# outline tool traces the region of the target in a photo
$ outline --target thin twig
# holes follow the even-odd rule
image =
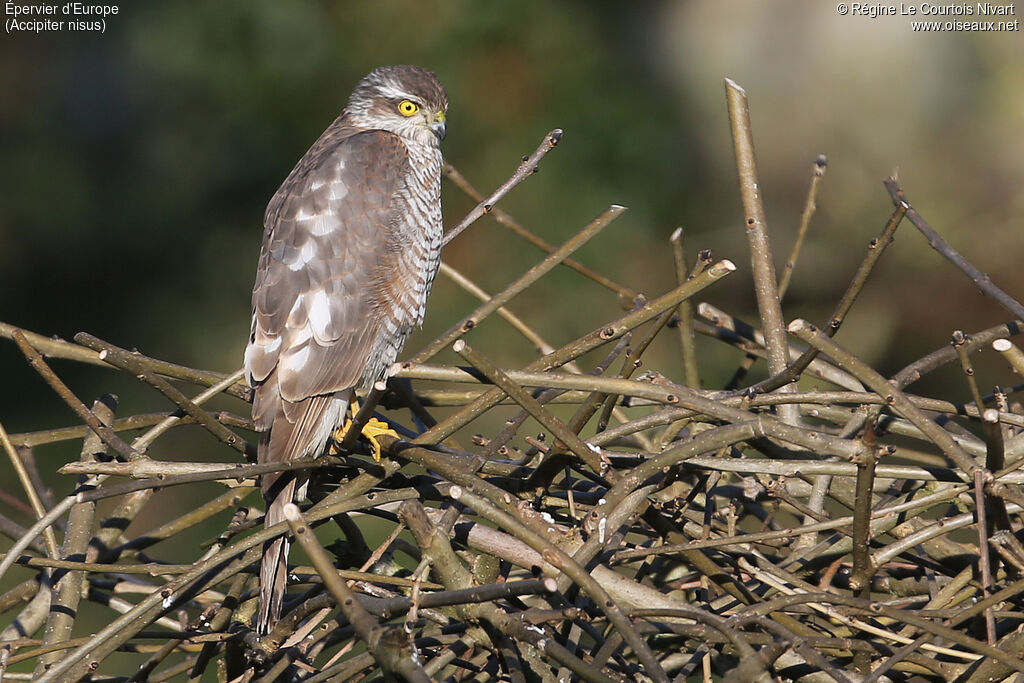
[[[578,339],[538,359],[527,366],[526,371],[546,370],[558,367],[606,343],[616,340],[633,328],[653,318],[735,270],[735,266],[730,261],[721,261],[697,278],[682,285],[637,310]],[[498,389],[491,389],[461,410],[417,437],[416,443],[437,443],[477,417],[499,401],[504,393]],[[401,364],[396,368],[392,368],[388,375],[396,376],[400,371]]]
[[[765,214],[755,160],[753,136],[745,90],[731,80],[726,79],[726,95],[745,217],[746,233],[749,244],[755,292],[763,326],[769,373],[774,375],[784,371],[789,362],[785,320],[783,316]],[[799,414],[794,406],[780,407],[780,415],[789,424],[799,423]],[[796,386],[786,385],[778,389],[783,392],[794,391]]]
[[[497,309],[496,313],[502,317],[530,342],[539,353],[544,354],[551,352],[555,348],[547,342],[523,320],[503,306]],[[445,275],[463,289],[482,302],[490,300],[491,296],[464,275],[443,261],[440,266],[440,273]]]
[[[693,305],[688,301],[684,301],[677,307],[678,319],[677,326],[680,342],[680,351],[683,362],[684,381],[686,385],[695,388],[700,388],[700,379],[695,336],[693,326]],[[682,228],[678,227],[673,232],[669,240],[672,245],[677,286],[699,274],[703,270],[702,266],[710,265],[710,251],[701,251],[701,257],[694,267],[693,271],[687,272],[686,253],[683,239],[684,233]]]
[[[500,388],[528,412],[581,460],[589,465],[594,472],[602,473],[601,458],[575,433],[571,431],[527,392],[493,364],[471,348],[462,340],[457,340],[452,349],[479,370],[492,382]]]
[[[853,536],[853,572],[849,583],[858,597],[870,598],[872,577],[875,571],[869,550],[872,510],[872,498],[877,467],[876,436],[874,422],[870,421],[865,429],[861,440],[862,450],[855,458],[857,469],[856,493],[852,532]]]
[[[884,184],[895,204],[903,203],[907,205],[907,218],[927,239],[930,246],[937,251],[968,277],[978,287],[1018,319],[1024,319],[1024,306],[993,283],[991,278],[968,261],[943,239],[917,211],[910,204],[898,183],[898,179],[893,175],[885,180]]]
[[[667,683],[668,679],[653,653],[618,606],[601,586],[575,561],[536,532],[519,522],[511,515],[489,504],[482,498],[460,487],[453,487],[450,492],[453,499],[461,501],[475,510],[478,514],[507,529],[515,529],[518,537],[535,550],[542,553],[546,560],[570,576],[577,585],[591,596],[600,609],[616,627],[644,665],[646,674],[655,680]]]
[[[127,444],[84,405],[52,370],[38,352],[30,345],[25,336],[20,330],[15,330],[12,334],[12,338],[25,356],[29,363],[76,414],[84,422],[93,430],[102,441],[115,451],[126,458],[133,459],[144,457],[141,453]]]
[[[925,434],[967,475],[972,476],[974,471],[980,466],[970,458],[948,433],[926,416],[900,391],[882,376],[861,361],[845,351],[829,338],[807,322],[799,319],[790,324],[789,331],[833,358],[839,365],[859,379],[890,403],[896,411],[910,421]]]
[[[778,287],[780,300],[784,299],[790,283],[792,275],[800,253],[813,215],[817,207],[816,200],[820,183],[827,169],[827,159],[823,154],[816,157],[812,169],[811,180],[794,243],[783,268]]]
[[[326,552],[304,520],[297,506],[290,502],[285,506],[284,515],[296,539],[313,563],[314,567],[346,618],[373,654],[375,659],[388,674],[400,674],[406,681],[427,683],[430,679],[423,670],[407,636],[399,629],[383,627],[357,600],[345,581],[341,579]]]
[[[503,306],[551,270],[569,255],[595,236],[625,211],[625,207],[612,205],[566,242],[496,295],[451,327],[433,342],[413,356],[411,360],[415,362],[424,362],[464,334],[478,325],[489,315]]]
[[[964,375],[976,407],[980,411],[984,411],[984,404],[975,377],[974,369],[972,365],[968,354],[964,347],[967,341],[967,337],[964,332],[960,330],[955,330],[952,336],[951,344],[956,352]]]
[[[44,633],[43,646],[59,643],[71,637],[80,600],[86,594],[87,576],[84,567],[80,570],[69,571],[61,575],[53,573],[54,587],[53,603]],[[66,561],[71,558],[84,556],[93,533],[93,526],[95,519],[95,505],[91,503],[79,503],[71,508],[60,559]],[[80,462],[94,461],[97,455],[104,451],[103,444],[95,433],[90,433],[84,440],[80,455]],[[94,402],[92,412],[105,424],[109,425],[113,420],[116,399],[106,396]],[[39,676],[48,666],[60,660],[60,652],[40,654],[35,673]],[[88,481],[82,476],[78,484],[83,485]]]
[[[824,329],[828,336],[835,336],[845,319],[875,266],[888,246],[892,243],[894,235],[908,208],[906,204],[901,203],[895,209],[880,234],[869,242],[867,252]],[[754,386],[753,391],[772,391],[798,379],[805,370],[812,366],[818,355],[818,350],[812,347],[808,349],[783,372]]]
[[[338,464],[341,460],[327,456],[317,458],[307,457],[285,462],[273,462],[232,466],[225,463],[184,463],[180,469],[188,472],[183,474],[167,474],[166,470],[175,471],[166,463],[147,463],[146,467],[131,468],[131,464],[111,463],[70,463],[61,470],[66,473],[113,474],[144,477],[139,481],[82,491],[77,494],[79,502],[90,502],[124,495],[128,493],[210,481],[224,482],[236,486],[252,486],[252,479],[268,473],[325,467]]]
[[[8,456],[37,519],[45,516],[46,510],[30,477],[21,458],[12,444],[2,423],[0,423],[0,444]],[[51,527],[44,530],[44,538],[48,552],[51,558],[60,557],[55,536]]]
[[[200,408],[183,393],[164,379],[153,372],[130,352],[81,331],[74,336],[76,341],[95,350],[99,351],[101,359],[131,372],[163,394],[208,431],[224,443],[243,454],[247,451],[246,441],[218,422],[208,413]]]
[[[477,206],[458,223],[446,232],[443,239],[443,244],[447,244],[461,233],[479,218],[490,212],[492,207],[512,189],[524,180],[538,171],[540,160],[560,142],[563,133],[561,129],[554,129],[548,133],[535,151],[529,156],[524,158],[512,176],[501,185],[487,198],[479,202]]]
[[[492,205],[489,214],[501,225],[536,247],[550,254],[557,248],[547,242],[526,228],[499,207]],[[631,301],[636,298],[637,292],[616,282],[571,258],[566,258],[561,264],[572,269],[602,286],[617,293],[623,301]],[[445,162],[442,168],[442,173],[474,201],[481,203],[485,202],[483,195],[450,163]]]
[[[13,340],[15,332],[20,332],[34,349],[47,358],[60,358],[110,368],[115,368],[100,358],[98,352],[74,343],[57,338],[47,337],[0,321],[0,338],[9,338]],[[224,379],[223,374],[192,368],[137,354],[138,359],[153,371],[165,377],[182,380],[201,386],[209,386],[217,383]],[[243,400],[251,401],[251,391],[243,381],[238,381],[224,391],[229,394]]]
[[[981,576],[982,590],[982,597],[986,598],[991,594],[992,578],[992,572],[990,564],[990,549],[988,539],[989,533],[984,488],[985,471],[979,469],[974,471],[974,494],[977,523],[979,558],[979,572]],[[996,645],[996,628],[993,610],[990,606],[985,612],[986,633],[988,645]]]

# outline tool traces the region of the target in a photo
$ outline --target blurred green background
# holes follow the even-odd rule
[[[249,324],[249,299],[266,202],[297,160],[338,113],[357,79],[381,63],[414,63],[433,69],[448,87],[451,104],[445,156],[481,190],[490,192],[555,126],[565,129],[563,143],[500,206],[547,240],[559,244],[612,202],[631,209],[577,255],[581,260],[632,288],[657,296],[675,283],[667,237],[683,225],[691,255],[703,247],[737,263],[740,271],[700,297],[754,322],[756,315],[723,88],[725,76],[744,86],[750,98],[762,187],[779,265],[791,246],[816,154],[829,158],[812,231],[785,305],[786,315],[823,322],[892,206],[880,181],[897,166],[909,199],[949,241],[1011,294],[1024,297],[1021,220],[1024,211],[1024,41],[1019,33],[917,33],[907,17],[840,17],[834,4],[803,0],[767,2],[519,2],[514,0],[373,3],[252,0],[123,3],[103,33],[7,34],[0,41],[0,320],[67,339],[80,330],[157,357],[223,372],[239,367]],[[887,373],[947,342],[952,329],[984,329],[1009,318],[931,250],[906,223],[838,339]],[[619,314],[616,299],[574,273],[557,271],[510,306],[557,345]],[[445,249],[444,259],[494,293],[542,255],[485,218]],[[74,423],[74,418],[26,364],[12,343],[0,342],[0,419],[10,433]],[[55,367],[86,402],[102,392],[117,391],[124,414],[167,408],[155,393],[113,372],[58,362]],[[473,300],[439,276],[424,328],[408,347],[419,347],[472,308]],[[534,352],[498,319],[472,332],[469,341],[498,362],[521,367]],[[231,458],[209,438],[169,437],[155,457]],[[707,387],[725,382],[741,356],[705,345]],[[444,191],[446,226],[455,223],[473,204],[447,182]],[[679,377],[676,349],[666,343],[653,348],[650,366]],[[75,445],[38,449],[40,467],[51,468],[77,454]],[[1007,370],[987,372],[982,362],[981,385],[1013,383]],[[964,398],[967,389],[958,383],[942,395]],[[51,478],[58,495],[69,490],[70,482]]]

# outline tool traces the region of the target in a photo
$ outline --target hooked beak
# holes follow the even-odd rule
[[[438,112],[434,119],[435,120],[427,125],[440,142],[444,140],[446,133],[446,126],[445,121],[446,117],[444,112]]]

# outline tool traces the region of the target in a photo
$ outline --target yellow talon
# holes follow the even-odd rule
[[[400,436],[384,422],[375,418],[371,418],[363,428],[361,433],[370,443],[373,449],[373,457],[375,461],[380,462],[382,449],[376,438],[380,436],[390,436],[397,439]]]
[[[382,455],[382,448],[376,437],[389,436],[396,438],[400,436],[384,422],[376,418],[371,417],[363,427],[360,433],[371,444],[373,457],[376,462],[380,462]],[[352,419],[347,419],[343,426],[336,430],[333,435],[333,440],[340,445],[352,424]],[[357,412],[358,406],[353,399],[352,410],[353,415]],[[332,447],[332,453],[336,450]]]

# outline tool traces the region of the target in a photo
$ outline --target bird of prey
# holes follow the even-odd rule
[[[428,294],[439,265],[442,231],[440,192],[441,151],[448,101],[444,88],[433,72],[414,66],[387,66],[374,70],[357,84],[344,110],[300,160],[271,199],[264,216],[264,235],[252,297],[252,326],[244,358],[247,380],[254,391],[253,416],[259,435],[258,463],[282,462],[321,453],[343,424],[355,390],[369,389],[395,360],[408,335],[422,322]],[[266,634],[279,619],[285,591],[289,542],[280,537],[264,546],[257,631]],[[304,496],[308,474],[266,474],[261,482],[267,506],[265,526],[282,522],[284,505]]]

